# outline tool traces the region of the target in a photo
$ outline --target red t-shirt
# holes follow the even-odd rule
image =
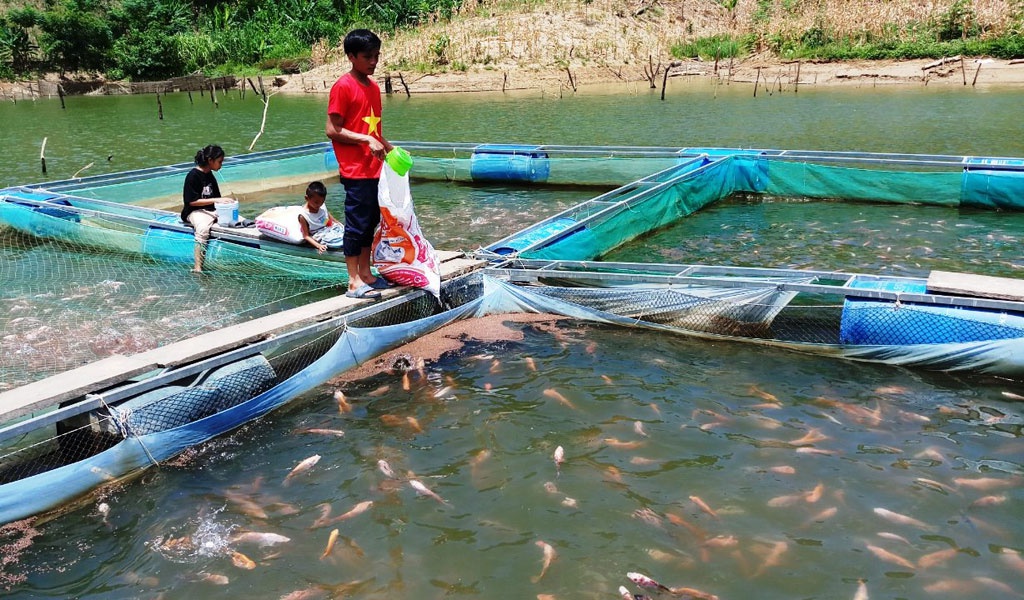
[[[350,73],[346,73],[332,86],[329,97],[328,115],[337,114],[341,116],[344,128],[355,133],[371,135],[383,141],[381,117],[382,108],[380,87],[371,78],[366,86],[360,84]],[[372,179],[379,178],[382,165],[381,161],[372,156],[367,144],[344,144],[332,140],[333,149],[339,164],[340,177],[354,179]]]

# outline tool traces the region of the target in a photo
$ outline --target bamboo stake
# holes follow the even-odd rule
[[[753,97],[755,97],[756,98],[758,82],[759,82],[760,71],[761,67],[757,67],[755,82],[754,87]]]
[[[159,93],[156,93],[156,97],[158,108],[158,116],[159,120],[163,120],[163,113],[162,104]]]
[[[663,74],[663,78],[661,94],[661,100],[664,101],[665,99],[665,92],[667,85],[667,79],[668,75],[671,65],[666,67],[666,68]]]
[[[410,91],[408,86],[404,80],[404,78],[400,71],[398,74],[400,82],[405,90],[407,97],[407,98],[411,97]]]
[[[44,157],[46,143],[48,138],[44,137],[41,148],[40,155],[41,164],[42,172],[45,175],[47,171],[45,156]]]
[[[981,63],[979,62],[971,84],[972,87],[974,87],[978,77],[979,72],[980,74]]]
[[[215,83],[212,79],[210,82],[211,94],[211,102],[214,104],[215,108],[219,108],[219,104],[216,98],[216,87]]]
[[[74,173],[71,178],[76,180],[79,176],[79,174],[93,166],[94,162],[90,162],[90,163],[86,165]]]
[[[257,141],[261,136],[264,133],[267,114],[269,106],[269,97],[265,97],[262,101],[264,105],[263,115],[261,125],[259,131],[254,138],[248,149],[250,151],[252,151]]]
[[[62,110],[65,110],[64,91],[62,85],[58,82],[57,87],[58,94]]]
[[[960,59],[961,69],[963,81],[963,85],[965,86],[967,85],[965,68],[965,64],[963,56],[961,55]]]
[[[799,61],[798,60],[797,65],[796,78],[794,84],[794,93],[795,95],[798,91],[798,87],[800,78],[800,72],[801,62]]]

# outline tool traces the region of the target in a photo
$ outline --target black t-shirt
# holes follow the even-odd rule
[[[181,213],[181,219],[187,222],[188,215],[195,210],[201,210],[208,207],[196,207],[190,206],[190,202],[198,199],[217,198],[221,196],[218,184],[213,172],[204,172],[197,168],[192,168],[184,180],[183,193],[183,209]]]

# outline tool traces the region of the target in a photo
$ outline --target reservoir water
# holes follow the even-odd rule
[[[489,325],[466,324],[436,335],[458,347],[406,375],[386,369],[357,377],[344,374],[267,417],[103,493],[54,518],[0,528],[0,588],[5,598],[530,598],[563,600],[619,597],[619,589],[656,596],[626,578],[632,572],[727,599],[855,598],[862,584],[871,598],[1012,598],[1024,593],[1022,390],[1020,382],[981,376],[911,370],[592,324],[501,319]],[[943,87],[814,89],[752,98],[749,89],[672,81],[665,102],[654,92],[601,88],[573,96],[476,94],[398,97],[385,101],[385,134],[397,140],[743,147],[1024,156],[1019,90]],[[826,203],[774,198],[727,200],[613,252],[614,260],[860,270],[915,276],[939,269],[1018,277],[1024,220],[1017,214],[906,205]],[[205,143],[220,143],[231,154],[243,154],[259,127],[263,105],[251,96],[222,98],[218,109],[206,97],[162,96],[164,119],[158,121],[153,97],[72,98],[0,105],[0,123],[11,148],[0,164],[2,185],[68,177],[91,162],[88,174],[187,161]],[[413,186],[420,225],[437,248],[469,250],[597,194],[596,190],[429,182]],[[30,282],[52,255],[44,248],[3,258],[25,266],[5,273],[6,328],[14,306],[39,306],[46,298],[108,293],[111,305],[94,318],[114,325],[131,304],[109,288],[144,299],[153,287],[200,303],[240,292],[244,277],[198,284],[185,273],[159,282],[147,265],[91,264],[86,255],[72,276],[50,273],[42,288]],[[273,96],[259,150],[320,141],[326,98]],[[184,336],[209,316],[191,313],[168,325],[170,338]],[[293,467],[314,454],[322,456],[313,468],[284,482]],[[39,174],[39,146],[47,136],[48,177]],[[418,494],[410,479],[426,484],[439,498]],[[324,527],[319,522],[355,509],[353,516]],[[105,339],[101,327],[79,343]],[[353,410],[340,410],[338,391]]]

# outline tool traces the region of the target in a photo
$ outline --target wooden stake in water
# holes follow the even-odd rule
[[[62,85],[58,83],[57,88],[59,98],[62,110],[66,109],[65,108],[65,103],[64,98],[65,94]]]
[[[81,173],[88,169],[92,167],[94,163],[90,161],[90,163],[86,165],[77,171],[72,175],[72,179],[77,179]]]
[[[42,173],[45,174],[47,173],[46,162],[44,154],[45,152],[45,148],[47,140],[47,137],[44,137],[41,148],[40,155]]]
[[[163,116],[162,103],[160,97],[159,92],[156,93],[156,97],[158,108],[158,116],[159,120],[163,120]]]
[[[264,133],[267,114],[269,106],[269,97],[267,97],[262,100],[264,104],[263,116],[259,132],[257,133],[249,147],[248,150],[252,151],[257,141],[261,136]]]

